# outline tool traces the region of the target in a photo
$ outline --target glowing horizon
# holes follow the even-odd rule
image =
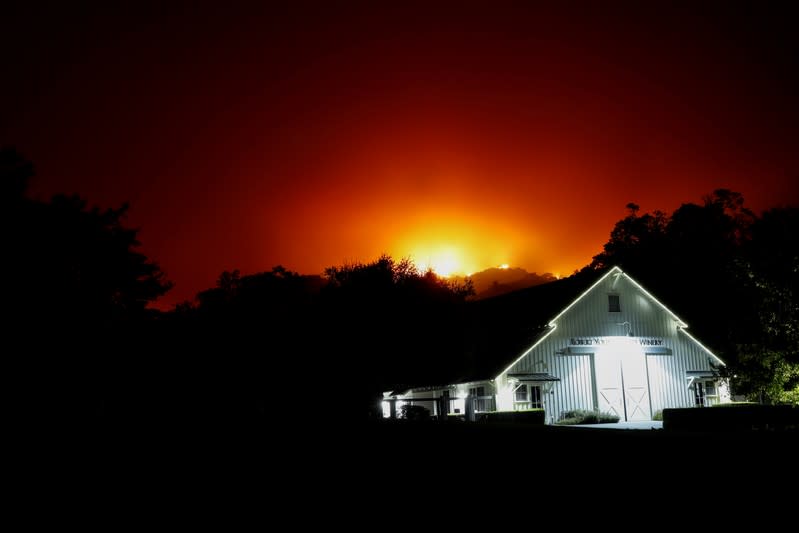
[[[303,274],[321,274],[330,266],[371,262],[385,252],[398,260],[406,257],[443,275],[465,275],[505,265],[563,277],[591,263],[632,201],[642,212],[672,211],[721,187],[741,192],[754,212],[799,199],[799,153],[795,150],[799,103],[795,96],[793,44],[797,36],[771,4],[753,17],[750,9],[708,19],[702,10],[648,5],[601,7],[613,16],[595,18],[596,10],[527,3],[452,7],[432,1],[421,18],[411,6],[375,4],[314,11],[291,5],[246,14],[235,9],[158,10],[143,28],[140,17],[118,16],[113,33],[82,10],[66,10],[55,24],[42,24],[43,11],[24,24],[9,24],[10,42],[36,40],[37,46],[19,47],[7,72],[10,107],[3,118],[4,143],[16,146],[37,165],[32,196],[78,193],[103,209],[130,201],[128,224],[140,229],[141,252],[157,263],[176,286],[158,302],[162,309],[192,298],[215,283],[223,269],[252,274],[279,266]],[[152,61],[154,49],[164,61]]]

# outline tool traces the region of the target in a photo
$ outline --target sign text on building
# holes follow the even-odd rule
[[[631,344],[634,344],[642,346],[664,346],[664,339],[657,337],[577,337],[575,338],[570,338],[569,345],[574,346],[598,346],[615,344],[625,340]]]

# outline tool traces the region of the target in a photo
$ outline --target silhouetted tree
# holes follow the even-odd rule
[[[253,399],[266,406],[267,417],[290,413],[325,418],[325,406],[339,417],[344,412],[361,419],[378,406],[379,393],[399,382],[428,383],[441,375],[453,358],[463,356],[463,305],[472,292],[470,284],[447,281],[430,272],[420,273],[409,259],[397,261],[384,255],[373,262],[329,267],[324,277],[300,275],[278,266],[267,272],[244,276],[234,272],[223,272],[216,287],[199,293],[197,307],[183,307],[171,317],[187,327],[189,342],[201,344],[204,355],[195,355],[186,368],[205,368],[206,382],[214,384],[214,391],[205,391],[203,396],[238,398],[234,401],[252,404]],[[330,399],[338,405],[329,407]]]
[[[636,270],[639,265],[651,262],[653,258],[663,253],[666,239],[666,226],[668,222],[667,214],[657,210],[652,214],[638,215],[639,208],[635,203],[630,203],[626,206],[630,212],[628,216],[617,223],[611,233],[610,239],[604,246],[604,251],[593,258],[591,268],[596,269],[604,268],[618,264],[622,264],[627,268]]]
[[[735,376],[741,390],[764,401],[799,403],[799,293],[799,209],[790,207],[769,209],[750,225],[751,236],[743,245],[743,257],[738,263],[739,278],[738,282],[746,288],[756,314],[755,326],[747,337],[735,346],[735,364],[728,370]]]
[[[21,408],[38,403],[41,410],[79,410],[86,406],[85,395],[98,399],[98,387],[107,385],[108,359],[117,358],[132,347],[143,334],[144,322],[151,313],[145,306],[172,287],[158,266],[138,251],[137,231],[123,225],[127,204],[118,209],[88,208],[86,201],[76,196],[56,195],[47,203],[24,196],[34,168],[12,149],[0,150],[0,190],[3,198],[4,278],[7,282],[4,301],[7,307],[6,325],[26,348],[19,364],[33,364],[38,375],[27,375],[31,386]]]
[[[320,276],[303,276],[277,265],[270,271],[244,276],[238,270],[221,272],[216,287],[198,293],[196,305],[184,305],[168,315],[169,328],[177,334],[174,351],[181,354],[179,367],[184,375],[184,396],[190,399],[192,412],[201,415],[217,415],[227,418],[248,417],[266,413],[269,418],[303,411],[299,407],[303,401],[302,390],[296,386],[309,371],[315,357],[314,346],[319,345],[318,296],[324,281]],[[318,379],[317,372],[310,371],[314,379]]]
[[[328,268],[326,272],[328,282],[323,291],[323,314],[329,338],[339,353],[346,354],[345,360],[339,362],[339,373],[348,385],[349,394],[358,395],[352,402],[365,408],[376,407],[379,393],[399,383],[420,384],[442,382],[451,375],[451,367],[463,358],[466,348],[464,333],[466,327],[465,312],[466,298],[474,293],[468,282],[451,282],[437,276],[431,271],[419,273],[411,261],[406,258],[397,262],[385,255],[370,263]]]
[[[93,326],[111,321],[139,316],[143,313],[147,304],[163,294],[171,287],[157,265],[135,250],[140,244],[136,239],[137,230],[124,227],[122,221],[129,206],[125,205],[118,209],[88,209],[85,201],[78,197],[57,195],[48,203],[33,202],[25,214],[21,231],[25,237],[20,244],[23,252],[19,277],[28,279],[26,299],[35,306],[27,311],[54,323],[85,323]]]

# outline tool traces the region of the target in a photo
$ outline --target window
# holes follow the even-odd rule
[[[514,400],[517,402],[528,402],[527,388],[527,384],[521,384],[514,390]]]
[[[621,312],[620,306],[620,302],[619,295],[610,294],[608,297],[608,308],[609,312]]]
[[[696,381],[693,385],[694,387],[695,407],[705,407],[705,391],[704,382],[700,381]]]
[[[696,407],[703,407],[715,405],[719,403],[719,392],[717,384],[714,380],[696,380],[693,384],[694,398]]]
[[[470,388],[469,391],[469,395],[471,396],[480,397],[485,396],[484,387],[478,387],[474,388]]]
[[[531,385],[530,390],[531,394],[530,395],[530,404],[531,402],[530,408],[534,409],[538,409],[543,407],[541,399],[541,387],[537,386]]]

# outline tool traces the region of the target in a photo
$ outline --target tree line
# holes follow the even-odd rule
[[[18,341],[8,355],[17,367],[13,411],[26,415],[81,417],[98,415],[111,419],[175,420],[196,417],[244,418],[318,416],[342,419],[375,416],[380,392],[403,385],[446,382],[450,370],[472,354],[477,315],[473,311],[473,289],[468,281],[452,282],[385,255],[373,261],[330,267],[321,275],[303,275],[277,266],[268,271],[246,276],[237,271],[222,271],[216,285],[166,313],[147,307],[172,287],[157,264],[138,251],[137,231],[123,225],[127,205],[114,210],[91,207],[81,197],[58,195],[46,202],[28,198],[27,189],[34,167],[12,149],[0,150],[0,187],[7,259],[4,263],[11,312],[5,322]],[[616,264],[631,272],[690,324],[693,331],[729,363],[727,370],[737,392],[768,402],[799,401],[799,361],[796,296],[799,271],[799,216],[795,207],[774,208],[757,215],[747,209],[739,193],[718,189],[701,204],[684,204],[670,215],[660,212],[640,214],[637,205],[628,204],[629,214],[616,224],[602,252],[576,276],[586,276]]]

